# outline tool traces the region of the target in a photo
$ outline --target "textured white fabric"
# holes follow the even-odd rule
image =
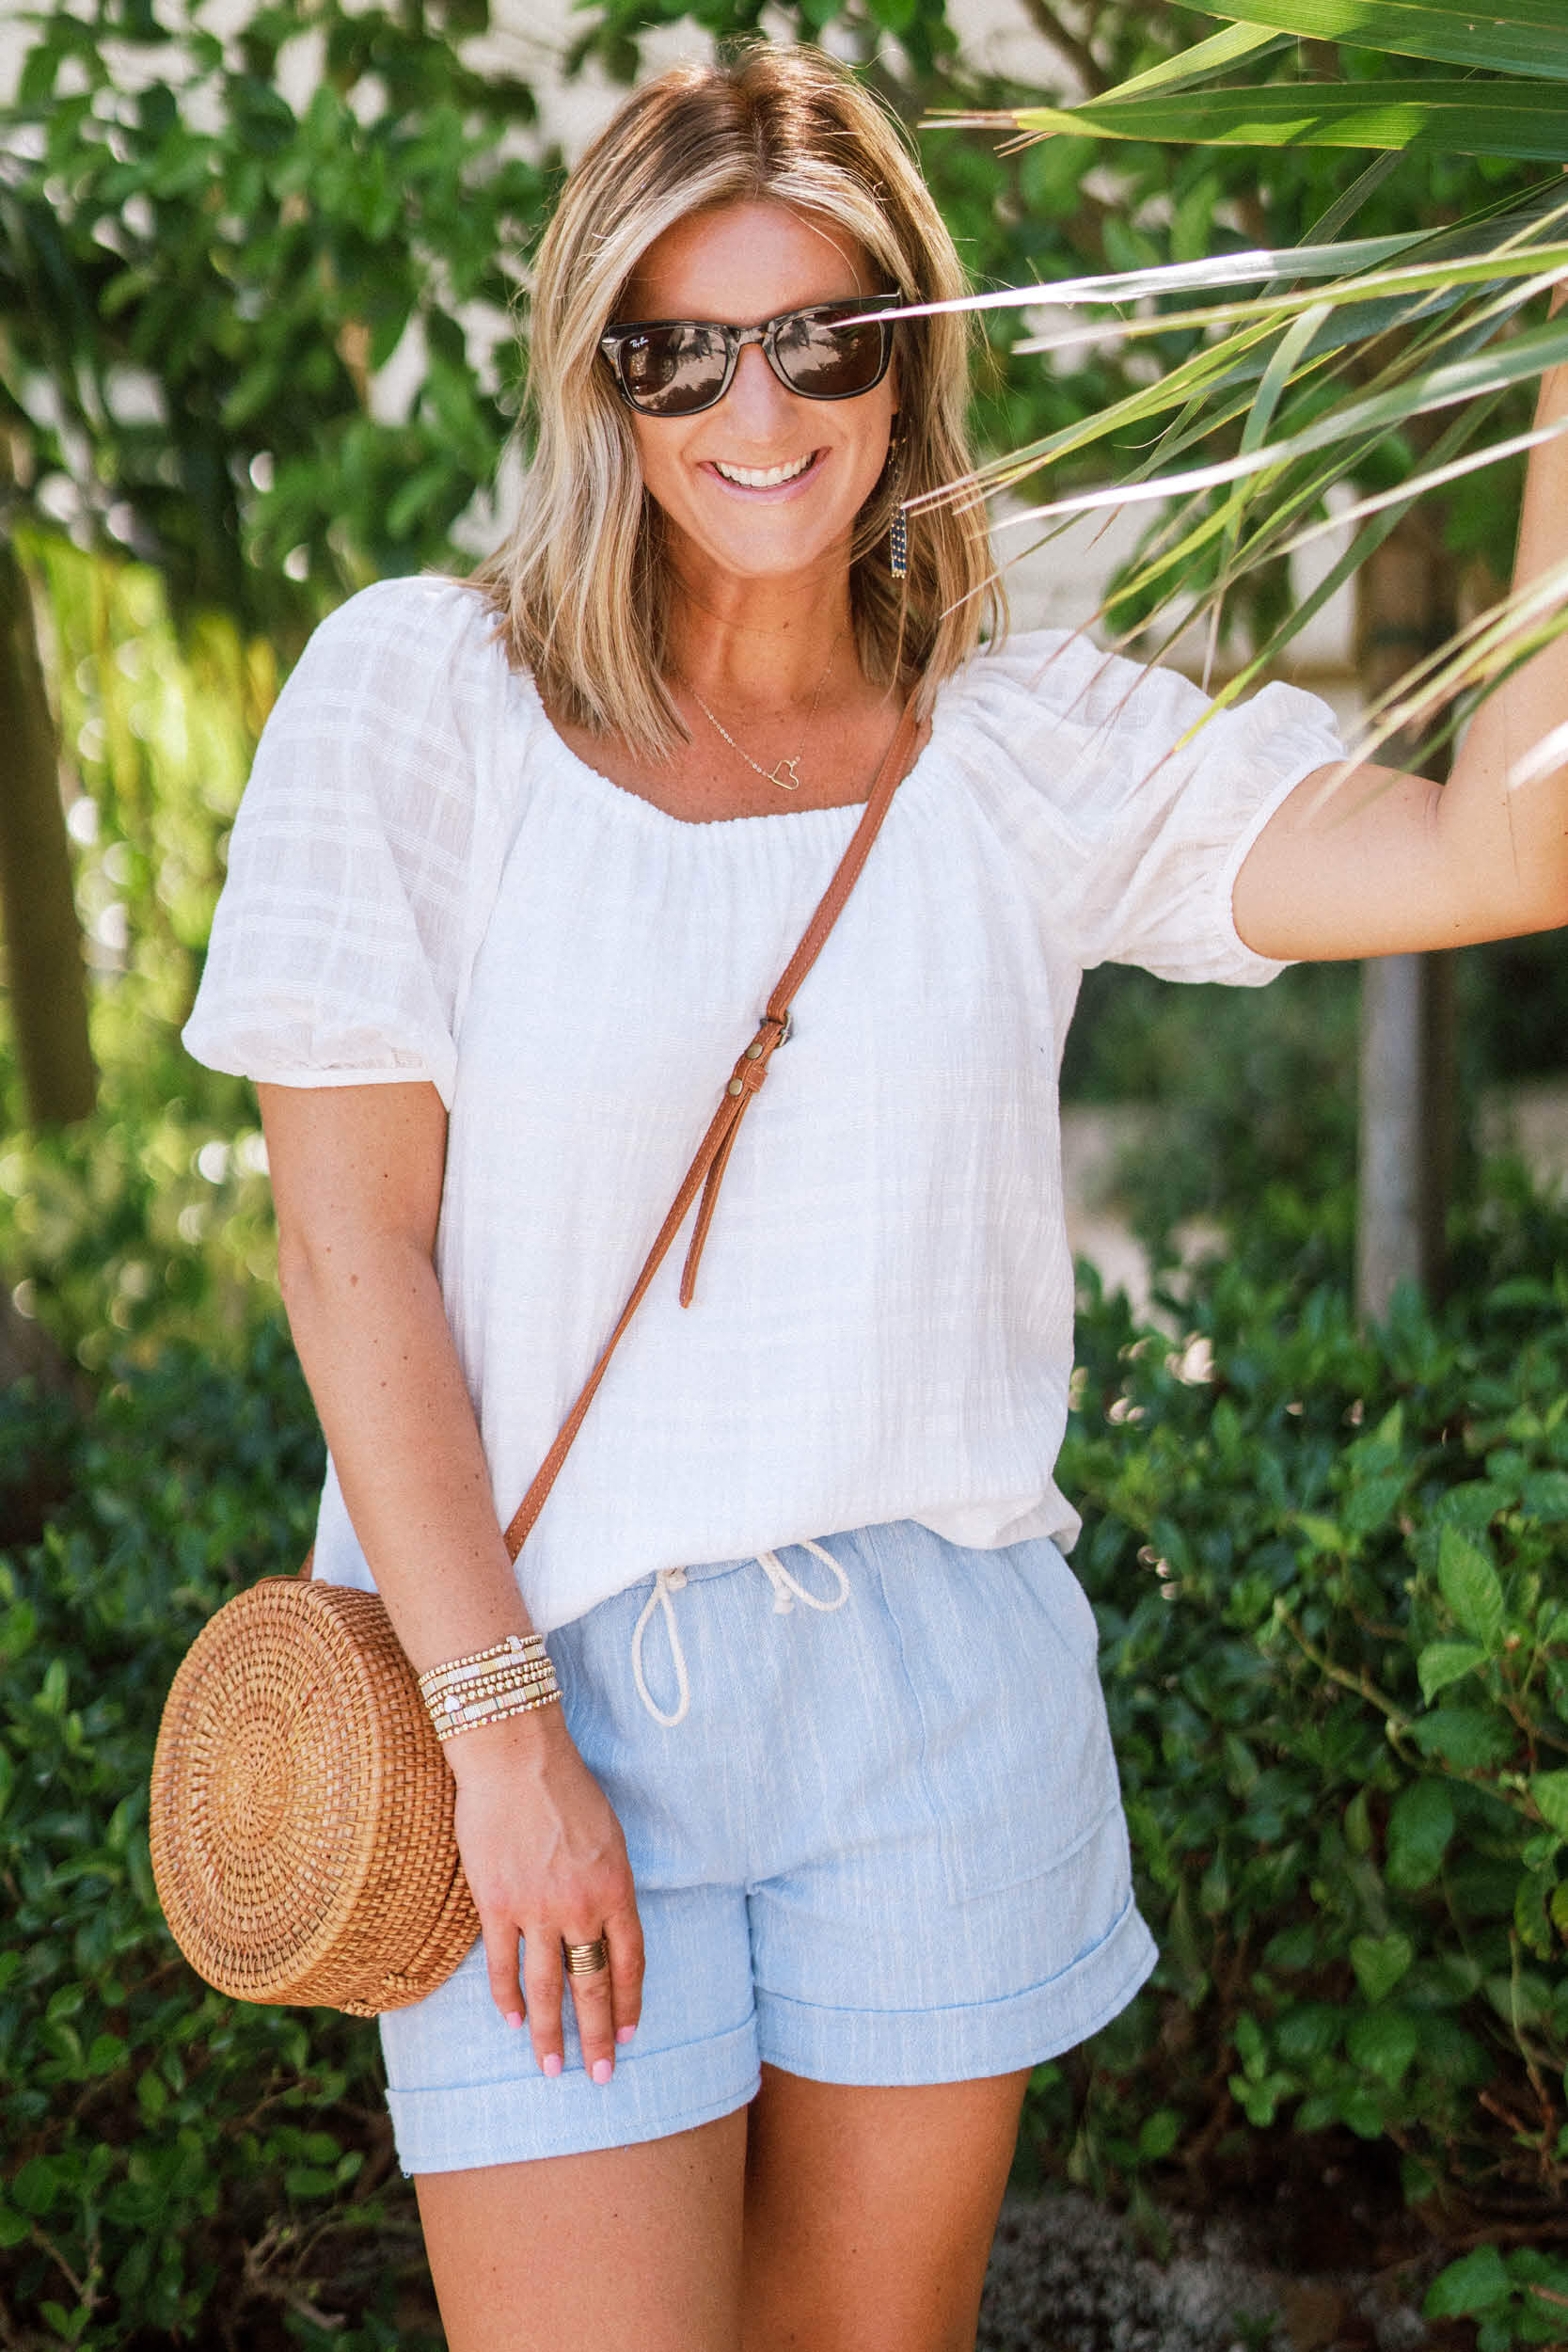
[[[691,1310],[677,1303],[677,1246],[616,1358],[518,1567],[530,1613],[546,1631],[661,1567],[753,1554],[833,1531],[909,1518],[971,1548],[1077,1532],[1052,1476],[1068,1406],[1072,1288],[1060,1177],[1056,1073],[1082,970],[1126,960],[1180,979],[1260,983],[1275,972],[1235,934],[1229,891],[1245,849],[1289,787],[1341,753],[1324,705],[1275,684],[1175,748],[1206,706],[1187,681],[1102,656],[1084,639],[1041,631],[978,657],[941,689],[930,741],[900,789],[855,892],[794,1007],[795,1028],[738,1135]],[[510,671],[473,591],[408,580],[361,592],[317,630],[270,720],[238,819],[205,977],[184,1041],[207,1064],[287,1085],[432,1080],[451,1114],[436,1266],[504,1520],[510,1517],[613,1323],[723,1086],[858,818],[847,807],[689,825],[596,774],[555,735],[529,678]],[[330,1473],[322,1508],[315,1572],[337,1582],[372,1582]]]

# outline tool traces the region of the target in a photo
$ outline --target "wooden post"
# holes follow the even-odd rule
[[[1445,953],[1372,959],[1362,964],[1356,1295],[1363,1317],[1383,1318],[1398,1282],[1413,1282],[1433,1299],[1441,1295],[1446,1272],[1446,1221],[1454,1175],[1456,1033],[1454,957]],[[1406,517],[1358,573],[1358,667],[1369,700],[1380,693],[1416,660],[1451,634],[1455,602],[1451,563],[1422,511]],[[1398,735],[1381,749],[1378,760],[1391,768],[1414,764],[1417,744]],[[1428,758],[1422,771],[1440,776],[1444,769]]]

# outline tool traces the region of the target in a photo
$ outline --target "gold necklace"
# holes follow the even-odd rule
[[[801,746],[795,755],[778,758],[772,770],[762,768],[736,740],[689,680],[689,690],[715,728],[754,772],[782,790],[794,791],[799,789],[798,762],[806,740],[835,658],[839,637],[835,638],[831,647],[827,664],[818,680],[801,739]],[[787,779],[781,771],[789,770]]]

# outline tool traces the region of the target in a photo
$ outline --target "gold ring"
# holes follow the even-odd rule
[[[573,1945],[562,1940],[566,1972],[573,1975],[596,1974],[609,1966],[609,1948],[607,1939],[602,1935],[590,1942]]]

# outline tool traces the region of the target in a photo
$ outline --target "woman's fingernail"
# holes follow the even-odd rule
[[[513,2010],[504,2013],[507,2026],[514,2029],[520,2028],[524,2021],[521,2011]]]
[[[542,2070],[546,2076],[552,2078],[559,2076],[562,2070],[563,2061],[561,2054],[552,2052],[546,2055],[542,2061]]]
[[[613,2061],[606,2056],[595,2061],[592,2070],[592,2076],[596,2084],[605,2085],[610,2081],[613,2074]]]
[[[635,2025],[628,2024],[621,2026],[617,2031],[616,2039],[618,2042],[624,2044],[629,2042],[634,2036],[637,2029]]]

